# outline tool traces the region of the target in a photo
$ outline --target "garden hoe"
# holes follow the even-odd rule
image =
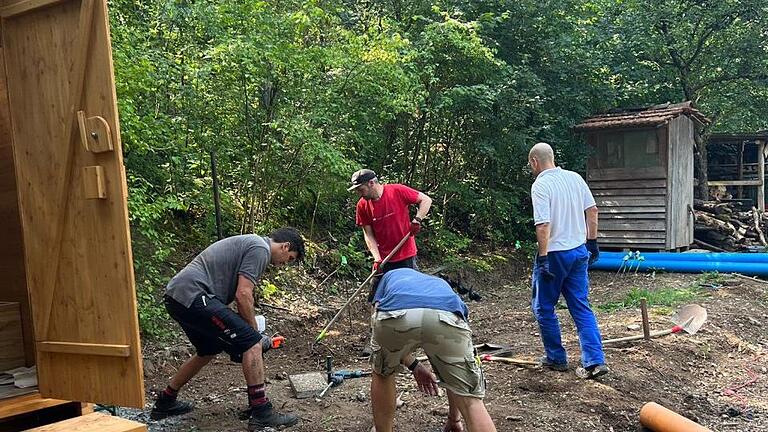
[[[342,313],[375,275],[378,273],[375,269],[360,285],[352,294],[346,302],[323,329],[315,339],[314,343],[320,342],[322,340],[327,336],[327,332],[338,319]],[[379,268],[383,267],[397,252],[408,239],[412,235],[408,232],[389,254],[381,261]]]
[[[672,317],[672,322],[676,325],[669,329],[650,333],[650,337],[659,337],[683,331],[692,335],[696,333],[707,320],[707,314],[706,309],[696,304],[690,304],[683,307]],[[644,335],[631,336],[613,339],[604,340],[603,344],[619,343],[644,339]]]

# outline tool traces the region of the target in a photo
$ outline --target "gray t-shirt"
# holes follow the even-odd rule
[[[170,280],[164,293],[188,308],[199,295],[205,293],[212,295],[225,304],[229,304],[234,300],[238,282],[238,275],[243,275],[256,285],[271,259],[270,238],[251,234],[234,236],[220,240],[209,246],[190,263]]]

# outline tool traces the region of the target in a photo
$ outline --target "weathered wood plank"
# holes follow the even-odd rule
[[[652,213],[604,213],[601,211],[599,215],[599,220],[601,224],[604,221],[617,220],[626,221],[637,220],[641,220],[652,219],[657,220],[661,219],[662,220],[666,219],[664,212]]]
[[[600,248],[613,249],[629,249],[633,250],[637,249],[648,250],[665,250],[665,242],[651,243],[644,243],[640,244],[638,243],[616,242],[611,242],[611,243],[600,240]]]
[[[666,196],[666,189],[662,188],[647,188],[641,189],[635,188],[633,189],[603,189],[593,190],[592,193],[594,197],[603,196],[613,196],[617,197],[626,196],[631,196],[635,197],[640,196]]]
[[[625,196],[620,197],[595,197],[595,201],[599,207],[614,207],[637,206],[658,206],[662,207],[666,205],[666,199],[663,197],[657,197]]]
[[[640,181],[636,180],[605,180],[601,181],[595,180],[588,183],[591,190],[604,189],[631,188],[636,188],[641,185],[648,188],[666,188],[668,182],[664,179],[645,179]]]
[[[664,167],[649,167],[647,168],[623,168],[601,169],[590,169],[587,173],[587,179],[591,181],[594,180],[635,180],[658,179],[664,179],[668,177]]]
[[[600,238],[603,238],[615,240],[634,240],[657,239],[663,239],[666,237],[664,232],[658,232],[650,231],[646,232],[640,231],[600,231],[599,234]]]
[[[715,181],[708,181],[708,186],[758,186],[763,183],[759,180],[719,180]]]
[[[666,222],[662,220],[647,221],[643,220],[638,220],[634,221],[607,221],[599,222],[599,231],[655,231],[664,232],[666,229]]]
[[[602,207],[598,205],[600,214],[622,214],[645,213],[665,213],[666,211],[665,206],[626,206],[620,207],[602,206]]]

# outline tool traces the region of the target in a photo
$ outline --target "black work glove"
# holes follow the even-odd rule
[[[548,282],[554,279],[555,275],[550,271],[548,256],[544,255],[545,256],[537,256],[536,261],[536,269],[539,273],[539,277],[543,278],[544,280]]]
[[[599,259],[599,247],[596,239],[588,239],[586,242],[586,247],[590,254],[588,262],[589,266]]]

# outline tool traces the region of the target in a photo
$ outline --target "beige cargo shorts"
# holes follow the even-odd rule
[[[475,355],[469,326],[464,319],[453,313],[434,309],[417,308],[392,311],[375,311],[372,316],[373,342],[373,352],[371,358],[372,369],[380,375],[388,376],[396,372],[403,357],[419,348],[423,348],[427,355],[441,387],[446,388],[461,396],[483,398],[485,394],[485,381],[481,366]]]

